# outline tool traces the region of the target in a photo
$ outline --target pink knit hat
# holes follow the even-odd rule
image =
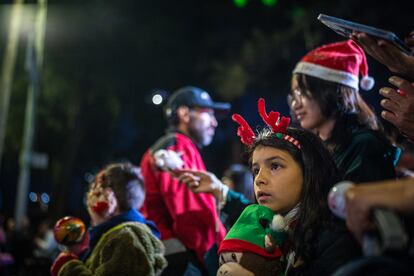
[[[324,45],[310,52],[302,58],[302,59],[296,66],[293,73],[300,73],[325,80],[342,84],[354,88],[358,90],[358,83],[363,90],[370,90],[374,85],[374,79],[368,75],[368,67],[365,55],[363,49],[359,47],[356,43],[351,40]],[[359,81],[359,76],[361,75],[361,81]]]

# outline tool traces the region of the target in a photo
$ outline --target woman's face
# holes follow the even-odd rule
[[[323,115],[320,107],[318,103],[311,97],[305,94],[305,91],[301,91],[298,86],[297,82],[294,77],[292,80],[292,91],[289,97],[289,103],[290,107],[293,112],[295,117],[300,124],[302,128],[310,130],[314,130],[318,128],[324,124],[327,120]]]
[[[303,180],[302,170],[300,166],[287,151],[277,149],[272,147],[262,146],[258,146],[254,151],[252,157],[252,170],[254,177],[254,190],[256,198],[259,204],[268,207],[278,213],[284,213],[290,211],[299,201],[302,188]]]

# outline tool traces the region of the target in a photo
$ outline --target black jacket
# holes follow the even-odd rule
[[[361,257],[362,255],[361,249],[358,243],[348,230],[343,222],[339,221],[332,225],[323,227],[317,237],[315,247],[315,253],[310,261],[300,266],[290,268],[286,276],[299,275],[317,275],[319,276],[330,275],[336,271],[336,270],[350,261]]]

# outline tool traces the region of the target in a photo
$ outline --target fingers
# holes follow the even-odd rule
[[[346,219],[346,224],[348,228],[354,235],[357,240],[362,244],[364,235],[369,232],[376,228],[375,227],[373,223],[369,220],[365,220],[364,218],[359,218],[357,215],[357,218],[352,217]]]
[[[384,108],[394,113],[395,113],[399,110],[399,106],[398,102],[392,101],[387,99],[383,99],[382,101],[381,99],[380,105]]]
[[[403,132],[407,133],[409,128],[411,129],[414,124],[414,113],[413,109],[414,103],[414,89],[413,85],[409,82],[399,77],[394,76],[389,79],[389,82],[398,88],[398,90],[392,88],[386,87],[380,89],[380,94],[385,97],[380,103],[385,110],[381,112],[381,117],[388,121],[397,127]]]
[[[411,140],[414,141],[414,122],[409,122],[411,121],[404,120],[395,114],[395,113],[384,110],[384,111],[381,112],[381,117],[383,118],[400,129],[401,132],[405,135]]]
[[[412,84],[406,80],[396,76],[393,76],[389,78],[389,82],[400,89],[401,90],[403,90],[407,95],[408,96],[414,96],[414,88]]]
[[[402,55],[402,54],[401,50],[394,45],[387,41],[383,40],[379,40],[377,44],[382,50],[384,52],[388,53],[392,58],[396,58],[400,59]]]
[[[377,40],[364,33],[360,33],[356,36],[358,37],[358,41],[362,44],[365,51],[366,51],[375,58],[378,59],[385,60],[389,58],[389,53],[383,49],[387,46],[393,47],[388,42],[380,40]]]
[[[201,177],[209,173],[206,172],[197,170],[187,169],[183,169],[181,170],[176,170],[174,171],[178,176],[184,174],[190,174],[196,176]]]
[[[355,32],[352,36],[352,38],[354,38],[361,44],[365,47],[370,48],[375,47],[376,43],[376,40],[371,37],[365,33],[359,32]]]
[[[187,182],[187,187],[194,192],[198,192],[198,190],[197,190],[200,186],[200,185],[199,181],[192,181],[188,183]]]
[[[364,187],[364,185],[360,185],[348,189],[345,193],[346,209],[346,222],[347,226],[357,239],[361,242],[363,234],[371,228],[371,224],[369,215],[370,213],[370,207],[366,200],[367,194],[370,194],[369,187]]]
[[[180,182],[187,186],[187,188],[188,188],[194,192],[197,192],[197,188],[200,186],[200,182],[201,178],[191,173],[187,172],[183,173],[178,177],[179,182]]]
[[[385,97],[392,101],[393,103],[398,105],[400,107],[404,105],[406,105],[412,101],[414,101],[414,86],[409,82],[399,77],[394,76],[390,78],[389,77],[389,82],[398,88],[398,90],[388,87],[384,87],[379,90],[380,94]],[[382,106],[383,102],[381,102]]]
[[[395,46],[391,43],[387,41],[383,40],[377,40],[364,33],[357,33],[351,37],[364,49],[364,51],[368,54],[389,68],[393,72],[406,73],[407,69],[405,64],[407,56]]]
[[[381,59],[382,57],[382,55],[377,53],[377,52],[379,49],[378,45],[376,40],[372,38],[368,35],[364,33],[357,33],[352,37],[356,37],[355,38],[358,43],[364,50],[366,52],[370,55],[377,59]]]
[[[389,79],[390,83],[396,86],[398,90],[388,87],[384,87],[379,90],[380,94],[385,97],[380,103],[385,110],[381,112],[381,117],[390,122],[396,126],[401,129],[402,124],[409,119],[414,112],[411,107],[414,103],[414,88],[411,83],[399,77],[394,76]]]
[[[385,110],[384,109],[381,113],[381,117],[392,124],[396,127],[403,133],[404,133],[403,125],[404,123],[400,116],[398,116],[398,114]]]
[[[197,176],[191,173],[186,172],[179,175],[178,180],[186,184],[192,182],[200,181],[200,177]]]
[[[381,117],[384,119],[397,126],[399,122],[398,117],[393,113],[385,110],[381,112]]]
[[[388,87],[384,87],[379,90],[379,93],[386,98],[395,102],[400,102],[400,101],[404,100],[405,96],[400,93],[396,91],[398,90]],[[405,91],[404,94],[406,95]]]
[[[193,174],[198,171],[194,170],[188,169],[179,169],[174,171],[176,172],[174,173],[180,174],[189,173]]]

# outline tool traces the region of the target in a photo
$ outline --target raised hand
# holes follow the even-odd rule
[[[394,76],[389,79],[389,82],[395,86],[396,88],[385,87],[380,89],[380,94],[385,97],[381,102],[381,106],[385,109],[381,113],[382,117],[394,125],[404,134],[411,140],[414,141],[414,83],[411,83],[406,80],[399,77]]]

